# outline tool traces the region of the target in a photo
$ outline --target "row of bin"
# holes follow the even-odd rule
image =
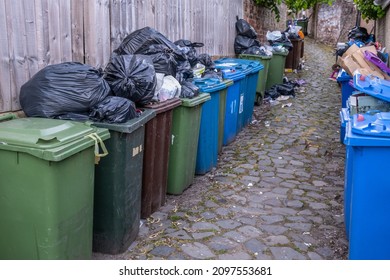
[[[0,233],[0,259],[91,259],[92,251],[113,254],[124,252],[138,236],[140,219],[148,217],[165,203],[166,194],[181,194],[193,181],[195,174],[205,174],[217,165],[218,156],[223,146],[231,143],[239,132],[251,122],[258,86],[264,88],[263,64],[256,60],[224,58],[214,62],[223,74],[224,80],[212,79],[195,79],[194,83],[200,88],[201,93],[193,99],[173,99],[143,107],[141,116],[122,124],[94,123],[38,118],[15,118],[12,114],[3,116],[0,123],[0,222],[2,226]],[[270,72],[269,78],[276,80],[276,74]]]
[[[353,77],[350,76],[342,69],[337,78],[341,88],[340,133],[340,142],[344,144],[346,149],[344,192],[344,222],[346,235],[349,243],[349,259],[359,259],[367,260],[390,259],[390,225],[389,221],[390,205],[388,199],[390,195],[390,181],[387,171],[389,167],[386,160],[390,153],[390,134],[388,128],[390,124],[390,112],[371,112],[352,114],[348,105],[348,100],[357,90],[354,85]]]

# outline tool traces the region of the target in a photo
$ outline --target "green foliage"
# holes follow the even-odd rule
[[[270,9],[275,15],[278,22],[280,19],[280,12],[278,8],[278,4],[279,5],[283,2],[284,2],[289,10],[292,10],[293,13],[297,14],[300,10],[305,9],[309,9],[313,7],[318,3],[326,3],[330,6],[332,4],[334,0],[253,0],[255,4]]]
[[[381,18],[385,15],[385,12],[381,7],[374,4],[374,0],[354,0],[355,5],[356,3],[357,8],[361,13],[363,19],[368,20],[375,20]]]
[[[277,21],[279,22],[280,18],[280,12],[278,8],[278,5],[280,5],[282,1],[283,0],[253,0],[257,5],[270,9],[275,15]]]
[[[289,10],[292,10],[293,13],[296,14],[300,11],[312,8],[317,4],[325,4],[332,5],[332,4],[334,0],[285,0],[282,2],[284,2]]]

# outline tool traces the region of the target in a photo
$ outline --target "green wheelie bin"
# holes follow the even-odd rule
[[[141,207],[142,178],[144,147],[145,124],[156,116],[154,110],[143,110],[140,116],[123,123],[94,123],[95,126],[108,128],[112,137],[106,142],[106,146],[110,152],[109,156],[104,157],[96,167],[95,174],[94,213],[93,236],[93,251],[109,254],[117,254],[125,252],[131,244],[136,238],[139,231]]]
[[[274,85],[283,83],[283,78],[286,60],[287,54],[288,56],[288,52],[285,48],[279,51],[274,49],[272,58],[271,59],[269,63],[269,66],[267,79],[265,91],[269,89]]]
[[[110,135],[107,129],[94,127],[87,123],[41,118],[21,118],[0,122],[0,222],[1,226],[0,235],[0,259],[92,259],[93,203],[95,163],[96,155],[99,156],[99,144],[104,147],[103,140],[108,139]]]
[[[269,68],[270,62],[272,58],[272,55],[268,56],[264,55],[240,54],[239,57],[243,59],[254,60],[260,61],[263,66],[264,66],[263,71],[259,71],[256,90],[256,95],[255,104],[259,106],[261,105],[265,94],[265,90],[268,77]]]
[[[173,109],[172,132],[172,137],[169,157],[168,172],[168,180],[167,193],[176,195],[182,193],[186,188],[192,184],[195,173],[197,151],[202,107],[203,103],[211,99],[210,94],[206,93],[202,93],[192,99],[182,98],[182,105]]]

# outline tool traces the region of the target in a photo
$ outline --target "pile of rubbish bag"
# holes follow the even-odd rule
[[[67,62],[53,65],[49,65],[38,72],[20,88],[20,104],[26,115],[30,117],[39,117],[78,120],[82,121],[90,119],[95,121],[104,122],[122,122],[137,116],[136,108],[133,102],[124,98],[110,96],[110,88],[108,83],[104,80],[102,71],[86,65],[76,62]]]
[[[91,66],[76,62],[67,62],[47,66],[39,71],[20,88],[20,104],[27,117],[39,117],[78,120],[82,121],[89,120],[100,122],[118,123],[125,122],[140,115],[137,107],[142,107],[150,103],[161,102],[175,97],[192,98],[199,95],[199,89],[193,82],[193,78],[217,78],[222,80],[222,74],[216,71],[214,62],[208,54],[198,54],[197,49],[203,47],[203,43],[193,42],[183,39],[172,42],[159,32],[151,27],[145,27],[129,34],[113,52],[105,69],[97,69]]]
[[[267,98],[276,99],[281,96],[290,96],[295,97],[295,89],[301,85],[297,82],[289,81],[284,81],[283,84],[277,84],[272,86],[272,87],[265,91],[265,98]]]
[[[343,46],[345,47],[337,49],[336,54],[338,56],[342,56],[349,48],[351,46],[355,44],[359,47],[361,47],[375,43],[375,37],[373,34],[369,34],[366,28],[357,26],[354,26],[348,33],[348,42]]]
[[[257,38],[257,34],[254,28],[246,21],[237,17],[235,26],[237,35],[236,34],[234,45],[234,49],[236,54],[250,54],[264,56],[268,56],[271,54],[267,50],[265,46],[262,46],[260,42]]]

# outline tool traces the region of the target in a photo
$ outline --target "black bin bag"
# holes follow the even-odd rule
[[[109,86],[104,79],[101,71],[90,66],[76,62],[66,62],[58,64],[49,65],[39,71],[28,81],[21,87],[20,94],[20,104],[27,117],[38,117],[55,118],[61,115],[72,113],[88,113],[91,108],[106,98],[110,92]]]
[[[143,55],[119,55],[111,58],[104,71],[104,78],[108,83],[114,95],[126,98],[139,105],[146,105],[152,101],[157,83],[156,74],[151,58]]]
[[[123,123],[134,118],[139,117],[134,103],[128,99],[116,96],[109,96],[94,107],[92,109],[89,115],[90,119],[97,122],[114,123]]]

